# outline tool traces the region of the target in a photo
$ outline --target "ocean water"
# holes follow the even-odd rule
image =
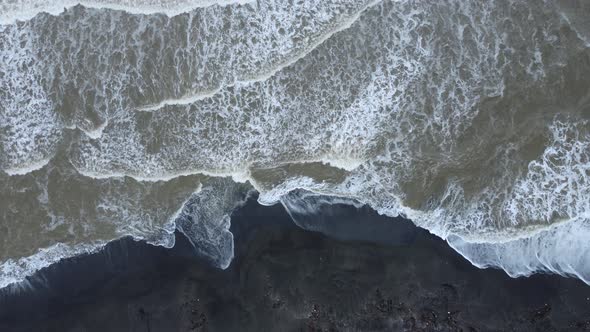
[[[471,265],[439,238],[405,220],[381,216],[366,206],[359,208],[320,197],[307,200],[319,203],[319,215],[286,211],[281,205],[265,206],[258,205],[254,194],[246,204],[233,212],[230,231],[234,234],[235,256],[227,270],[216,269],[195,257],[193,248],[185,236],[177,232],[175,247],[168,249],[125,238],[111,242],[96,253],[65,259],[35,273],[24,290],[17,284],[0,289],[0,330],[13,332],[136,331],[301,331],[317,329],[343,331],[470,331],[585,331],[590,324],[590,287],[576,279],[545,274],[513,279],[500,270],[481,270]],[[316,229],[320,223],[322,233],[306,231],[295,225],[292,218],[302,227]],[[296,191],[290,195],[305,194]]]
[[[233,256],[233,238],[229,228],[231,212],[255,191],[262,205],[282,204],[297,217],[331,202],[367,205],[386,216],[401,216],[439,236],[476,266],[503,268],[511,277],[546,271],[576,277],[590,283],[590,65],[590,4],[582,0],[446,0],[390,0],[374,1],[314,0],[284,1],[140,0],[52,1],[0,0],[0,287],[23,280],[25,276],[64,257],[95,251],[110,241],[127,235],[170,248],[178,228],[220,268],[228,267]]]

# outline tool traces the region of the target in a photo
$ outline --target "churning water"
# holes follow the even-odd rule
[[[110,240],[128,235],[160,245],[173,246],[173,229],[178,228],[219,267],[227,267],[233,256],[233,238],[229,230],[229,215],[253,189],[260,193],[259,202],[312,210],[318,196],[367,205],[388,216],[402,215],[448,241],[450,245],[477,266],[497,266],[514,276],[546,271],[577,276],[590,284],[590,3],[583,0],[259,0],[255,1],[203,0],[0,0],[0,287],[15,282],[62,257],[95,250]]]

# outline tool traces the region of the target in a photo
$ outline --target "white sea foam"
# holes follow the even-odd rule
[[[156,111],[166,106],[177,105],[188,105],[204,99],[209,98],[220,92],[223,89],[221,88],[214,89],[207,91],[201,91],[198,93],[191,95],[187,95],[180,98],[174,99],[168,99],[164,100],[157,104],[149,106],[145,106],[137,108],[137,111],[149,112]]]
[[[104,243],[125,236],[146,240],[150,243],[170,247],[174,244],[174,229],[176,220],[179,215],[178,210],[187,197],[199,189],[200,183],[198,177],[192,176],[166,182],[139,182],[129,178],[91,179],[80,175],[59,154],[49,165],[36,172],[19,177],[0,175],[0,183],[10,194],[3,197],[2,205],[8,207],[1,210],[2,224],[10,228],[10,236],[23,241],[3,248],[2,254],[5,262],[4,275],[0,275],[0,279],[12,280],[26,277],[37,270],[62,258],[73,256],[85,251],[89,243]],[[18,259],[36,248],[47,248],[28,258]],[[52,247],[59,240],[62,246]],[[18,205],[18,209],[11,208]]]
[[[61,171],[68,161],[78,170],[64,180],[57,171],[28,173],[21,183],[8,176],[9,199],[21,201],[18,192],[35,192],[54,218],[62,218],[55,228],[71,225],[71,234],[91,234],[97,225],[89,221],[78,231],[73,220],[89,219],[113,226],[118,233],[150,237],[173,214],[198,250],[218,266],[226,268],[233,254],[228,215],[240,198],[234,182],[250,182],[260,193],[261,204],[275,204],[291,191],[300,189],[370,205],[381,214],[406,217],[444,239],[478,266],[500,266],[514,276],[542,270],[574,275],[588,281],[587,249],[589,181],[590,125],[584,118],[589,82],[573,72],[590,73],[585,47],[556,9],[544,2],[415,1],[352,2],[308,0],[291,7],[275,1],[259,1],[256,6],[235,6],[225,12],[214,5],[179,17],[135,16],[120,12],[75,9],[58,17],[40,16],[24,24],[7,27],[8,43],[0,44],[9,65],[0,82],[15,93],[4,96],[11,108],[0,109],[3,122],[1,151],[14,141],[18,158],[0,157],[2,169],[14,169],[51,155],[64,122],[87,133],[72,137],[66,154],[54,168]],[[196,193],[183,177],[233,177],[220,180]],[[74,186],[87,190],[65,207],[54,202]],[[45,30],[55,31],[55,40],[44,41]],[[50,180],[61,189],[43,193]],[[23,128],[23,135],[10,128]],[[44,101],[29,105],[26,100]]]
[[[206,91],[200,91],[193,94],[189,94],[179,98],[171,99],[167,99],[155,105],[147,106],[138,108],[138,111],[156,111],[166,106],[174,106],[189,105],[204,99],[209,98],[222,91],[222,88],[232,87],[236,85],[247,85],[252,83],[263,82],[269,79],[283,69],[290,66],[304,57],[328,39],[333,35],[349,28],[354,24],[365,10],[374,6],[383,0],[373,0],[360,8],[350,16],[344,19],[333,27],[325,31],[297,53],[270,68],[263,71],[248,75],[244,77],[239,77],[232,83],[222,87]]]
[[[101,137],[104,130],[107,126],[109,121],[105,121],[97,127],[91,130],[88,130],[83,128],[79,128],[82,132],[90,138],[93,139],[97,139]]]
[[[216,5],[222,6],[251,3],[255,0],[54,0],[0,0],[0,24],[10,24],[19,21],[29,20],[38,14],[45,12],[54,15],[61,13],[66,9],[77,5],[81,5],[91,8],[120,10],[135,14],[151,14],[160,13],[171,16],[177,15],[188,12],[197,8],[201,8]]]
[[[13,176],[14,175],[24,175],[37,170],[41,169],[47,165],[50,161],[52,159],[48,158],[43,160],[35,161],[27,165],[22,166],[17,168],[12,168],[4,169],[4,173],[5,172],[9,175]]]
[[[0,27],[0,168],[9,174],[17,174],[21,175],[41,168],[55,152],[56,147],[61,138],[61,120],[54,110],[54,106],[44,86],[39,82],[43,72],[41,68],[34,65],[39,60],[35,53],[36,45],[32,37],[34,33],[28,25],[21,28]]]
[[[83,169],[77,169],[78,173],[86,177],[99,180],[102,179],[121,178],[128,177],[141,182],[165,182],[182,177],[194,175],[201,175],[213,177],[230,177],[236,182],[243,183],[249,180],[248,169],[246,167],[241,170],[231,171],[218,170],[220,171],[199,169],[185,170],[181,172],[157,173],[151,173],[149,170],[146,172],[138,174],[133,173],[111,172],[102,173],[100,172],[94,172]]]
[[[590,249],[587,245],[590,234],[590,202],[588,198],[590,194],[590,139],[588,122],[584,121],[555,120],[549,128],[552,134],[552,140],[540,159],[532,161],[529,165],[527,175],[517,181],[512,193],[503,205],[505,216],[515,224],[521,223],[525,220],[536,220],[542,222],[545,227],[523,234],[518,238],[506,241],[482,242],[451,236],[447,239],[451,245],[474,264],[481,267],[493,266],[500,267],[513,276],[529,275],[538,271],[543,271],[576,276],[590,285]]]
[[[214,180],[197,193],[193,194],[185,203],[175,222],[177,229],[187,236],[188,240],[192,243],[196,252],[207,259],[215,266],[225,270],[230,264],[234,256],[233,234],[229,230],[231,213],[238,207],[245,203],[249,191],[246,186],[234,183],[228,178]]]
[[[128,233],[124,233],[119,236],[131,235],[137,240],[145,240],[149,243],[169,248],[174,245],[174,234],[175,228],[184,233],[194,246],[197,253],[210,261],[216,266],[223,269],[228,267],[233,258],[233,236],[229,229],[230,223],[229,216],[235,209],[244,204],[249,194],[248,186],[237,184],[227,178],[214,180],[203,187],[199,187],[182,205],[180,209],[170,216],[167,223],[162,226],[162,232],[158,237],[147,233],[143,235]],[[64,259],[85,254],[91,254],[100,251],[108,241],[95,241],[91,243],[86,243],[71,245],[63,243],[57,243],[51,246],[40,249],[33,255],[17,259],[8,259],[0,264],[0,288],[16,283],[20,287],[27,287],[26,277],[33,275],[40,270]],[[125,224],[126,228],[133,227],[133,211],[122,212],[121,204],[105,200],[96,207],[102,210],[118,211],[118,219]],[[145,220],[135,226],[145,228]]]
[[[545,272],[577,277],[590,285],[590,250],[587,245],[590,229],[589,218],[560,224],[533,235],[516,240],[500,243],[486,243],[468,242],[456,236],[451,236],[447,240],[450,245],[473,264],[481,268],[493,267],[501,268],[513,277],[526,276],[540,272]]]
[[[97,243],[87,244],[72,247],[62,243],[58,243],[50,247],[41,249],[34,255],[18,259],[10,259],[3,262],[0,266],[0,289],[11,284],[22,283],[21,287],[27,287],[25,278],[32,275],[36,272],[50,265],[58,262],[62,259],[68,258],[74,256],[96,252],[106,244],[98,241]]]

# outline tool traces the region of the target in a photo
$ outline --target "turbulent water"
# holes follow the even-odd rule
[[[282,203],[288,208],[313,210],[314,202],[326,203],[327,197],[354,204],[367,204],[384,215],[405,217],[448,241],[450,245],[477,266],[498,266],[514,277],[544,271],[576,276],[590,284],[590,3],[583,0],[381,0],[269,0],[247,1],[180,0],[100,0],[90,1],[0,0],[0,287],[15,282],[60,258],[94,250],[114,239],[128,235],[160,245],[173,246],[175,227],[187,235],[201,254],[223,269],[233,258],[233,237],[229,230],[229,214],[255,189],[262,204]]]

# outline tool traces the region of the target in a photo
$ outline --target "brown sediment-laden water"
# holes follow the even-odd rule
[[[581,0],[447,0],[374,0],[228,1],[200,0],[105,0],[83,1],[0,0],[0,287],[13,283],[62,258],[95,251],[109,241],[127,236],[170,248],[177,228],[221,269],[228,266],[233,256],[233,237],[229,229],[231,212],[255,190],[262,205],[281,203],[293,213],[311,212],[328,201],[369,206],[386,216],[402,216],[445,240],[476,267],[499,266],[512,277],[550,271],[590,281],[590,4]]]

